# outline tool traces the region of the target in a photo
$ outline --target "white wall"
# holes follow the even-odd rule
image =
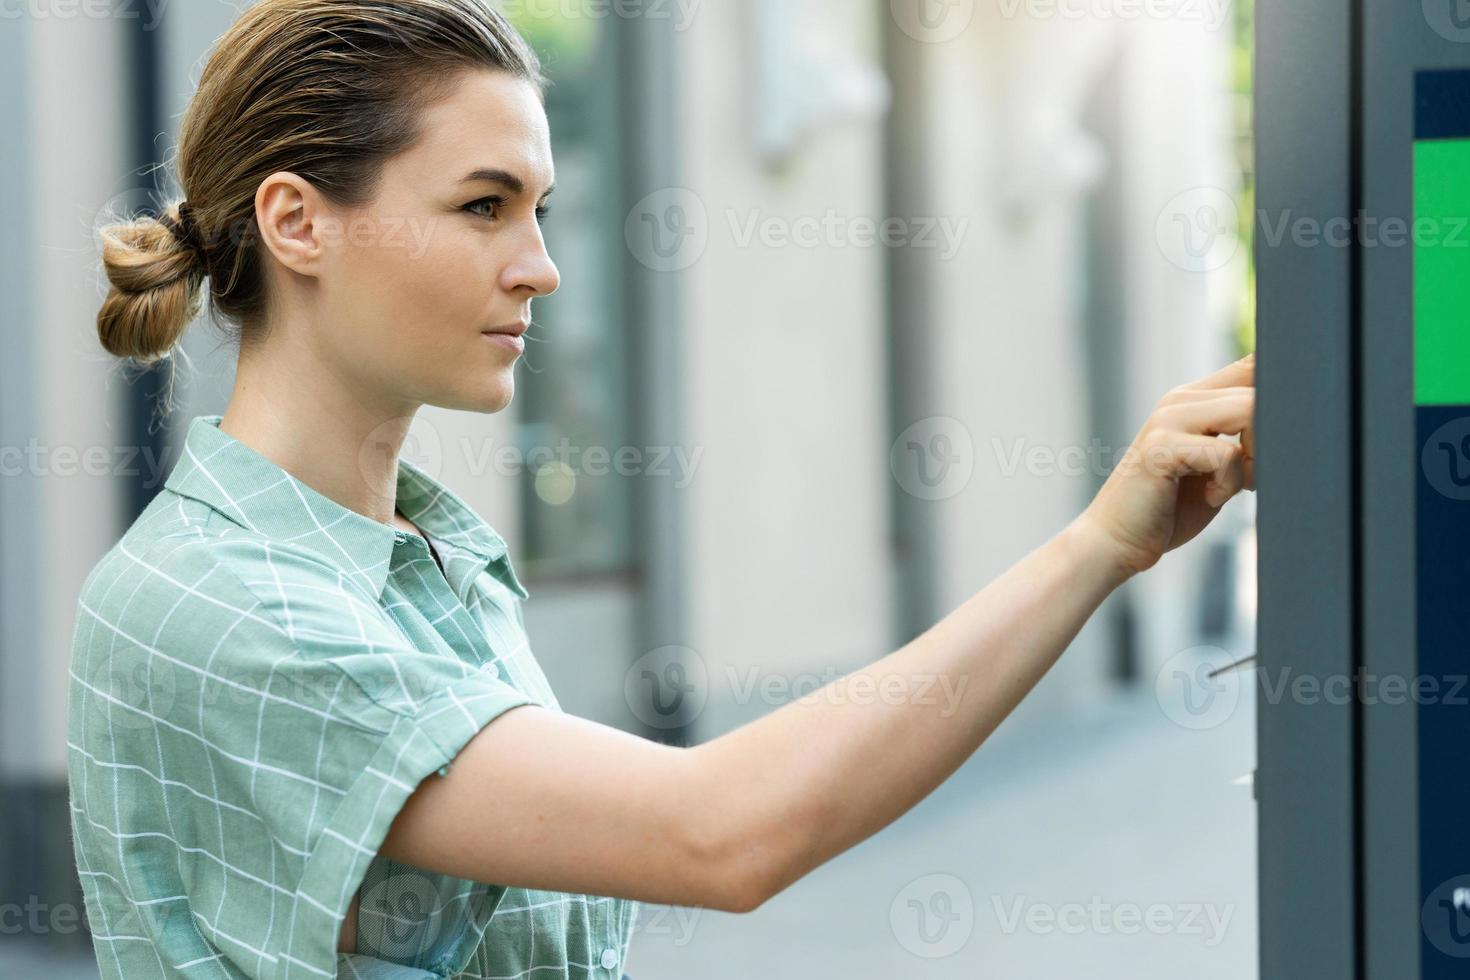
[[[779,175],[765,170],[754,153],[751,134],[753,56],[741,4],[706,4],[679,40],[680,146],[684,185],[701,199],[708,217],[708,250],[684,275],[683,369],[689,400],[685,432],[704,457],[687,497],[688,640],[710,671],[711,701],[697,729],[705,739],[774,708],[760,699],[738,704],[728,680],[849,671],[888,652],[891,619],[887,505],[888,483],[884,364],[884,255],[873,247],[741,246],[730,220],[741,227],[754,216],[786,222],[826,215],[882,217],[881,119],[873,118],[817,131]],[[791,6],[792,30],[800,30],[802,7],[834,49],[875,62],[880,59],[879,21],[866,6],[839,0]]]
[[[1207,375],[1234,358],[1227,343],[1244,279],[1245,246],[1241,244],[1226,263],[1226,249],[1201,261],[1199,269],[1181,265],[1167,233],[1162,243],[1157,226],[1161,213],[1168,224],[1182,208],[1187,218],[1197,202],[1235,193],[1240,176],[1230,156],[1233,120],[1223,94],[1229,79],[1229,27],[1212,28],[1205,20],[1173,19],[1142,22],[1128,32],[1122,65],[1128,137],[1123,143],[1127,154],[1115,163],[1125,176],[1125,219],[1120,242],[1132,274],[1126,284],[1128,341],[1132,354],[1127,384],[1130,420],[1140,426],[1157,399],[1174,386]],[[1145,614],[1139,617],[1140,668],[1149,680],[1169,657],[1196,643],[1193,616],[1202,573],[1205,540],[1230,535],[1247,519],[1245,507],[1235,504],[1193,546],[1167,555],[1153,571],[1128,585]]]
[[[924,113],[923,146],[910,150],[922,172],[907,179],[918,212],[971,221],[961,252],[951,261],[928,261],[917,271],[928,297],[929,389],[909,408],[914,420],[935,414],[957,419],[970,439],[976,470],[964,491],[929,504],[936,550],[935,603],[946,613],[1070,521],[1091,499],[1093,474],[1064,475],[1046,465],[1062,450],[1086,448],[1096,433],[1089,403],[1085,199],[1105,167],[1114,169],[1126,195],[1115,241],[1124,269],[1126,374],[1099,380],[1124,389],[1131,436],[1166,389],[1210,372],[1228,360],[1225,339],[1235,297],[1229,269],[1207,275],[1180,267],[1157,240],[1156,221],[1176,194],[1202,185],[1233,191],[1227,107],[1229,27],[1186,17],[1133,20],[1094,15],[1089,20],[1051,14],[1060,7],[1019,4],[1011,17],[999,6],[977,5],[974,21],[947,41],[919,44],[897,33],[915,63],[914,107]],[[1191,644],[1202,547],[1169,555],[1157,570],[1127,586],[1138,600],[1142,674],[1147,681],[1166,657]],[[1017,715],[1040,718],[1097,696],[1108,686],[1108,642],[1095,618]],[[1116,58],[1122,65],[1124,133],[1112,156],[1081,124],[1095,87]],[[1047,453],[1033,466],[1018,449]]]
[[[7,645],[7,704],[30,704],[35,722],[6,745],[5,769],[18,778],[65,779],[67,671],[82,579],[116,538],[115,481],[109,473],[89,475],[80,461],[92,447],[106,447],[109,459],[126,463],[113,425],[121,382],[96,337],[96,314],[107,289],[92,228],[107,201],[127,186],[127,176],[117,164],[126,146],[120,88],[98,85],[98,79],[125,79],[119,21],[78,16],[73,18],[34,18],[27,25],[30,41],[30,131],[19,135],[14,144],[29,153],[32,239],[27,243],[34,269],[30,306],[35,320],[20,327],[30,331],[35,357],[32,376],[34,435],[51,461],[43,475],[16,478],[35,480],[34,534],[41,553],[29,557],[34,604],[27,612],[36,618],[36,646],[19,649]],[[51,455],[62,449],[76,452],[76,458]]]
[[[973,475],[961,491],[930,504],[937,552],[934,600],[943,616],[1062,528],[1085,506],[1090,488],[1087,477],[1070,477],[1025,461],[1032,452],[1054,454],[1089,441],[1088,379],[1081,322],[1084,288],[1082,203],[1094,159],[1078,123],[1090,83],[1114,42],[1110,31],[1077,31],[1067,25],[1008,18],[987,10],[953,41],[920,45],[916,99],[926,106],[924,173],[909,183],[924,189],[914,208],[969,223],[960,252],[948,261],[929,261],[921,271],[932,314],[928,325],[932,389],[910,409],[915,420],[936,414],[957,420],[976,462]],[[1071,701],[1095,695],[1107,672],[1102,637],[1091,623],[1019,713],[1057,711]]]

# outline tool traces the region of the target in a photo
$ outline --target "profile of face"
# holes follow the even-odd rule
[[[268,262],[273,313],[277,296],[282,300],[294,372],[300,354],[357,398],[390,414],[408,415],[422,405],[491,413],[507,407],[515,393],[513,371],[525,345],[500,332],[530,323],[532,300],[556,290],[560,276],[546,249],[541,224],[554,178],[547,119],[535,88],[528,82],[499,71],[467,71],[460,76],[448,96],[423,111],[420,139],[386,163],[372,200],[357,208],[336,208],[297,174],[277,173],[260,184],[255,205],[263,243],[277,262]]]

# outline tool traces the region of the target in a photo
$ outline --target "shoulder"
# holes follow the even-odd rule
[[[76,648],[102,640],[194,658],[211,655],[240,656],[247,643],[261,655],[304,651],[322,655],[344,650],[393,649],[403,639],[379,606],[338,569],[313,550],[241,528],[206,507],[165,491],[88,573],[78,598]]]
[[[182,516],[164,517],[152,506],[91,571],[81,591],[72,648],[74,672],[159,678],[160,667],[192,688],[198,682],[249,692],[290,688],[297,699],[325,705],[341,697],[362,697],[364,713],[380,710],[392,715],[415,714],[424,700],[478,672],[479,666],[415,645],[374,597],[368,596],[344,572],[311,548],[246,530],[193,501],[184,501]],[[178,507],[175,501],[165,501],[162,510]],[[339,690],[344,680],[355,695]]]

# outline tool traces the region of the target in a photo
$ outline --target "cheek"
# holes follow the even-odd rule
[[[434,334],[458,334],[482,324],[492,308],[496,281],[493,264],[482,243],[451,217],[432,222],[385,224],[371,241],[367,237],[347,250],[348,273],[345,284],[351,294],[343,297],[358,311],[357,322],[375,321],[400,337],[409,329],[421,340],[431,342]]]

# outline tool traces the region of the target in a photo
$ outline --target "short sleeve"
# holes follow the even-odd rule
[[[395,817],[424,777],[446,769],[459,750],[492,719],[533,699],[498,677],[452,656],[410,648],[384,611],[315,555],[276,542],[245,538],[203,539],[138,562],[133,579],[92,598],[108,644],[90,643],[87,659],[109,665],[99,678],[131,677],[132,697],[114,697],[106,733],[118,760],[146,768],[156,778],[129,777],[118,791],[119,829],[139,842],[132,860],[155,876],[177,877],[154,887],[182,889],[194,918],[191,937],[160,936],[160,954],[178,964],[219,953],[246,976],[282,980],[337,975],[337,938],[348,907]],[[129,709],[133,725],[118,725],[114,717]],[[125,866],[113,878],[132,884]]]

